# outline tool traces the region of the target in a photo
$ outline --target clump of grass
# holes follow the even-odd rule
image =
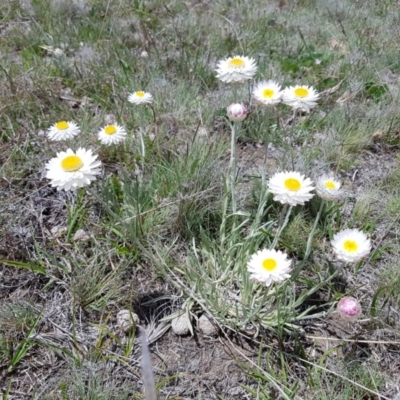
[[[395,304],[397,307],[400,306],[400,295],[398,291],[398,286],[400,283],[400,278],[398,274],[399,267],[398,263],[394,263],[391,265],[387,265],[384,272],[380,276],[380,282],[379,286],[374,295],[372,299],[371,307],[371,311],[372,315],[376,316],[383,312],[388,304]]]
[[[104,363],[102,374],[92,373],[86,368],[81,368],[71,367],[70,373],[66,375],[53,386],[44,391],[41,398],[48,400],[54,399],[61,400],[68,398],[86,398],[96,400],[107,400],[105,399],[119,400],[132,399],[132,393],[136,391],[132,388],[132,384],[124,380],[123,383],[105,371],[106,367]],[[141,396],[137,392],[134,396]],[[55,387],[58,390],[54,391]]]
[[[318,380],[313,379],[313,385],[314,393],[318,393],[318,399],[324,400],[329,399],[355,398],[362,398],[366,396],[376,395],[378,393],[382,390],[385,382],[385,377],[379,370],[371,366],[355,365],[349,365],[348,367],[332,375],[328,373],[321,373]],[[325,392],[329,391],[329,395]]]
[[[1,305],[0,310],[0,331],[5,337],[14,338],[20,337],[28,331],[32,325],[38,314],[38,312],[32,303],[25,301],[20,301],[16,302],[11,302]]]
[[[213,231],[214,220],[217,216],[216,203],[220,190],[220,176],[216,166],[220,163],[218,159],[224,151],[224,145],[220,142],[211,143],[207,149],[202,142],[195,141],[192,145],[187,145],[184,154],[180,155],[171,152],[166,159],[155,164],[145,179],[130,176],[126,174],[119,178],[112,178],[105,183],[103,192],[105,200],[104,204],[107,208],[117,223],[113,225],[113,230],[126,240],[132,242],[144,240],[150,235],[168,235],[173,236],[177,234],[187,237],[199,234],[199,225]]]
[[[307,245],[308,238],[312,230],[312,222],[308,220],[301,213],[294,216],[293,220],[289,222],[288,226],[282,234],[281,243],[292,252],[301,258],[304,256]],[[318,238],[314,238],[313,247],[315,246],[317,239]],[[318,234],[316,231],[316,235]]]
[[[19,301],[17,302],[11,302],[0,306],[0,360],[4,363],[9,366],[9,371],[13,369],[20,359],[24,357],[26,352],[32,345],[27,343],[24,347],[24,341],[31,330],[38,322],[38,318],[40,314],[32,303],[25,301]]]
[[[12,352],[12,341],[8,340],[3,334],[4,333],[0,333],[0,362],[5,363],[10,359]]]
[[[67,249],[63,255],[53,256],[49,253],[41,253],[43,262],[48,265],[48,270],[63,280],[75,306],[84,310],[91,310],[102,311],[121,300],[125,294],[122,292],[123,284],[122,277],[126,270],[126,265],[119,262],[114,250],[110,249],[106,244],[102,250],[100,246],[96,246],[92,249],[87,249],[83,251],[79,251],[77,247],[72,251]],[[118,268],[113,267],[115,261],[119,265]]]

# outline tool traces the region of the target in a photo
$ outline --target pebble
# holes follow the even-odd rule
[[[219,331],[218,327],[211,322],[208,317],[204,314],[199,318],[198,323],[198,327],[202,334],[206,336],[217,336]]]
[[[171,327],[173,332],[178,336],[183,336],[187,335],[190,331],[189,327],[190,321],[186,313],[185,313],[173,319],[171,323]]]
[[[89,239],[90,239],[90,235],[85,231],[82,229],[78,229],[80,230],[77,230],[73,238],[74,241],[85,241]]]
[[[129,310],[125,309],[118,311],[117,318],[117,325],[126,333],[128,333],[135,329],[137,324],[139,324],[140,320],[137,314],[134,313]]]
[[[68,231],[67,227],[65,226],[55,226],[51,228],[51,231],[50,231],[54,238],[59,237]]]

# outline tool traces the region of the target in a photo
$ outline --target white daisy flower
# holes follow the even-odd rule
[[[248,112],[246,106],[240,103],[233,103],[227,107],[227,113],[228,117],[231,121],[236,122],[243,121],[246,117]]]
[[[59,141],[72,138],[80,133],[80,129],[77,124],[73,122],[59,121],[50,128],[49,128],[47,132],[47,136],[50,140]]]
[[[101,129],[98,134],[98,138],[102,144],[109,145],[115,144],[124,141],[127,135],[125,128],[117,124],[113,125],[108,125]]]
[[[357,229],[346,229],[334,235],[333,240],[330,242],[336,255],[339,260],[350,263],[356,263],[363,259],[370,253],[371,247],[371,243],[366,234],[361,231]]]
[[[92,151],[80,148],[75,152],[70,149],[57,153],[57,156],[49,161],[46,165],[47,172],[46,177],[51,180],[51,185],[59,190],[75,190],[90,184],[92,181],[96,180],[96,175],[100,174],[101,170],[100,171],[101,162],[97,160],[97,155],[92,155]]]
[[[268,183],[268,189],[274,196],[274,200],[286,204],[293,206],[300,205],[298,204],[304,205],[304,202],[310,200],[314,194],[310,192],[315,188],[312,186],[313,182],[308,178],[306,178],[298,172],[280,172],[271,177]]]
[[[317,180],[316,187],[316,191],[319,197],[325,200],[338,200],[343,197],[343,190],[341,190],[341,182],[336,180],[331,176],[323,176]]]
[[[281,86],[277,82],[270,80],[266,81],[263,81],[257,84],[254,89],[252,94],[256,102],[262,105],[269,106],[273,106],[281,102],[281,100],[283,93],[281,90]]]
[[[257,67],[254,59],[249,57],[241,56],[233,56],[218,62],[216,71],[217,73],[216,77],[222,81],[226,83],[241,83],[245,81],[253,78],[257,70]]]
[[[286,104],[290,106],[295,109],[299,108],[308,109],[315,107],[317,104],[317,100],[319,99],[319,95],[313,87],[307,86],[291,86],[284,89],[283,94],[282,101]]]
[[[132,103],[137,105],[144,104],[149,104],[153,103],[153,97],[150,93],[142,91],[138,91],[131,93],[128,97],[128,101]]]
[[[291,271],[290,267],[292,262],[290,259],[287,259],[287,255],[280,251],[263,249],[252,255],[247,265],[247,268],[251,274],[250,278],[263,283],[267,286],[269,286],[274,282],[280,282],[290,277],[289,272]]]

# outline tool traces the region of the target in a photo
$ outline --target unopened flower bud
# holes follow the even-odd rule
[[[242,121],[246,118],[247,114],[247,109],[243,104],[239,103],[233,103],[227,107],[227,114],[229,119],[234,122]]]
[[[337,306],[337,310],[340,316],[345,319],[350,320],[355,320],[360,316],[362,311],[360,303],[355,298],[351,297],[344,297],[338,302]]]

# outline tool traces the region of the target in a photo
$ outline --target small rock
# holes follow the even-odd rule
[[[51,228],[51,234],[52,234],[54,238],[59,237],[68,231],[67,227],[63,226],[55,226]]]
[[[198,327],[201,332],[206,336],[217,336],[219,330],[217,326],[213,324],[205,314],[204,314],[199,318],[198,323]]]
[[[117,325],[121,328],[122,328],[125,333],[128,333],[135,329],[137,324],[139,324],[140,321],[138,316],[134,313],[129,310],[123,309],[125,310],[120,310],[117,315]]]
[[[53,53],[56,58],[60,58],[61,57],[64,55],[64,51],[63,50],[59,48],[55,48]]]
[[[252,337],[256,335],[257,331],[257,329],[251,324],[247,324],[243,331],[243,333],[246,335]]]
[[[90,239],[90,235],[86,233],[83,229],[79,229],[75,234],[73,238],[74,241],[85,241],[89,239]]]
[[[377,141],[381,139],[382,139],[383,135],[384,137],[384,132],[381,130],[377,130],[377,131],[373,133],[372,137],[373,141]]]
[[[190,331],[189,327],[190,321],[186,313],[185,313],[173,319],[171,323],[171,327],[173,332],[178,336],[182,336],[187,335]]]

